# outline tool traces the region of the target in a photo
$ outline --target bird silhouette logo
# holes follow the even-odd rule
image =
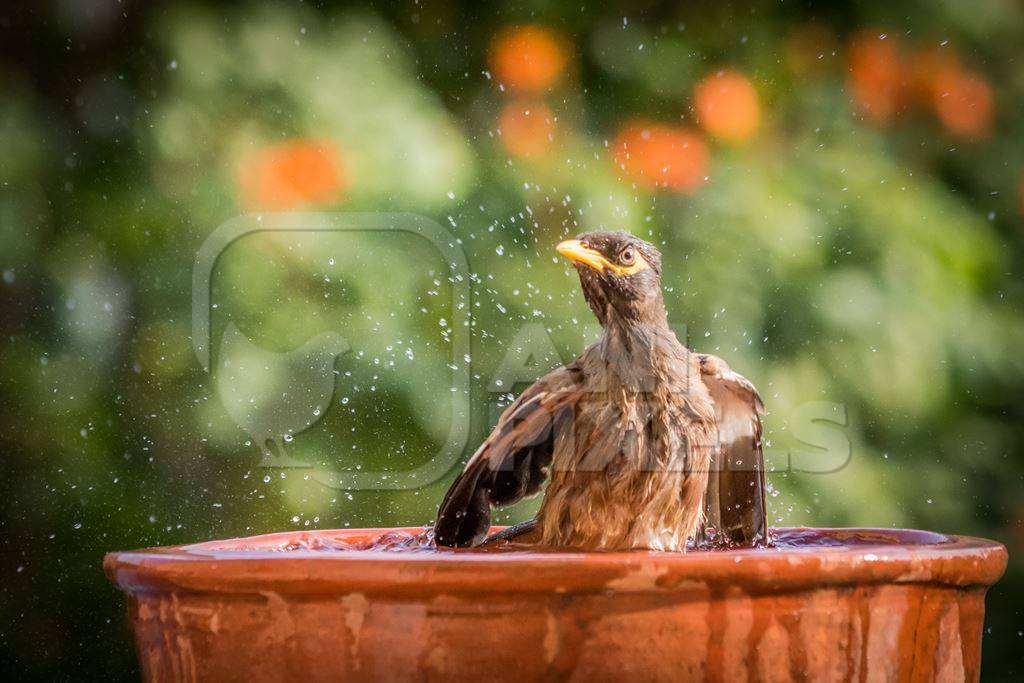
[[[310,428],[325,415],[332,401],[335,388],[335,360],[352,349],[347,341],[335,332],[325,332],[312,338],[299,348],[286,352],[269,351],[255,344],[233,323],[229,323],[221,339],[214,381],[222,404],[235,423],[248,433],[261,450],[263,467],[313,467],[307,463],[293,458],[286,453],[285,445],[301,432]]]
[[[216,391],[230,418],[249,435],[262,453],[261,466],[273,468],[292,467],[307,468],[311,479],[336,490],[404,490],[418,488],[443,478],[460,458],[468,442],[470,370],[468,361],[470,349],[471,272],[460,242],[436,221],[416,214],[384,212],[286,212],[245,214],[230,219],[211,232],[196,252],[192,276],[192,346],[202,369],[211,374]],[[294,350],[282,352],[267,350],[247,337],[233,322],[228,321],[218,346],[212,335],[213,279],[219,258],[234,243],[248,236],[263,233],[287,234],[352,233],[367,235],[401,235],[428,242],[436,251],[451,284],[448,392],[450,407],[447,435],[429,458],[408,469],[378,471],[363,467],[334,470],[293,458],[285,449],[298,434],[309,429],[327,413],[334,397],[337,359],[352,350],[347,340],[334,331],[318,334]]]

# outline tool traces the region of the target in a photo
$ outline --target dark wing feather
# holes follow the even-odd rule
[[[552,456],[555,434],[571,417],[573,407],[581,396],[582,375],[578,366],[574,364],[553,371],[540,379],[523,392],[502,414],[496,427],[468,462],[464,470],[452,485],[440,506],[435,527],[435,540],[438,546],[459,547],[477,545],[485,538],[490,525],[491,506],[510,504],[539,492],[546,478]]]
[[[761,439],[762,428],[759,414],[764,412],[763,404],[754,386],[717,357],[701,354],[700,359],[703,380],[715,404],[719,435],[719,447],[712,457],[704,503],[705,528],[715,528],[717,542],[732,545],[758,545],[767,542],[767,513],[765,495],[765,475]]]

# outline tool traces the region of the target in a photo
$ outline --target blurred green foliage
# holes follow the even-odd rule
[[[662,246],[669,313],[698,350],[717,352],[758,385],[770,411],[765,429],[774,455],[799,446],[789,421],[809,402],[845,405],[852,458],[834,474],[776,472],[771,506],[775,524],[911,526],[997,538],[1011,549],[1009,574],[990,594],[984,670],[991,680],[1020,677],[1024,594],[1023,289],[1021,283],[1024,147],[1023,8],[1014,2],[832,3],[822,9],[742,3],[571,6],[537,1],[490,13],[472,3],[401,3],[376,9],[57,2],[40,11],[4,15],[0,99],[0,475],[2,669],[32,678],[133,678],[135,665],[121,599],[99,570],[104,551],[289,529],[429,524],[450,477],[405,491],[343,491],[324,486],[309,470],[262,468],[259,445],[230,416],[217,389],[218,366],[238,359],[217,342],[232,324],[258,348],[285,354],[325,331],[340,332],[353,348],[336,361],[337,389],[323,419],[284,446],[290,456],[328,470],[402,471],[422,463],[445,438],[452,409],[451,375],[461,363],[471,367],[470,413],[470,452],[517,387],[495,382],[497,368],[521,351],[524,326],[552,352],[535,358],[536,374],[579,353],[594,331],[572,272],[553,257],[552,246],[567,235],[599,228],[627,229]],[[192,351],[192,266],[198,250],[215,227],[243,212],[287,209],[416,212],[444,226],[469,259],[471,300],[454,299],[450,268],[429,245],[382,235],[260,233],[231,245],[213,273],[213,374],[205,374]],[[620,127],[639,118],[700,134],[711,155],[700,186],[683,192],[658,188],[620,156]],[[695,85],[725,66],[745,76],[757,93],[756,130],[729,144],[712,137],[693,96]],[[501,63],[501,31],[525,24],[540,26],[563,58],[546,87],[515,87],[516,67]],[[932,105],[885,99],[892,83],[907,91],[930,50],[971,70],[963,96],[941,90]],[[899,42],[904,61],[859,67],[850,40]],[[273,395],[290,380],[284,365],[247,378]],[[451,358],[452,336],[469,331],[471,354]],[[895,108],[889,115],[857,94],[856,82]],[[470,306],[470,329],[451,329],[456,306]],[[502,519],[524,519],[536,502],[519,505]]]

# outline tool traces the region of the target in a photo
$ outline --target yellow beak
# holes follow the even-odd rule
[[[599,252],[586,246],[578,240],[566,240],[557,245],[556,250],[563,256],[575,263],[582,263],[600,272],[613,265]]]

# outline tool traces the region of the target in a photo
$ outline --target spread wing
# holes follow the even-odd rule
[[[434,532],[437,545],[458,547],[477,545],[484,539],[489,528],[492,506],[506,505],[538,493],[547,476],[552,457],[555,433],[571,419],[573,408],[582,394],[582,371],[575,363],[545,375],[523,392],[501,415],[494,430],[469,460],[464,470],[454,482],[440,505]]]
[[[715,404],[719,433],[719,446],[712,458],[705,497],[705,526],[701,535],[710,527],[715,528],[715,541],[731,545],[758,545],[767,542],[767,513],[765,497],[765,477],[761,438],[762,429],[759,415],[764,412],[763,404],[755,388],[747,379],[731,370],[725,362],[715,356],[700,354],[702,378]]]

